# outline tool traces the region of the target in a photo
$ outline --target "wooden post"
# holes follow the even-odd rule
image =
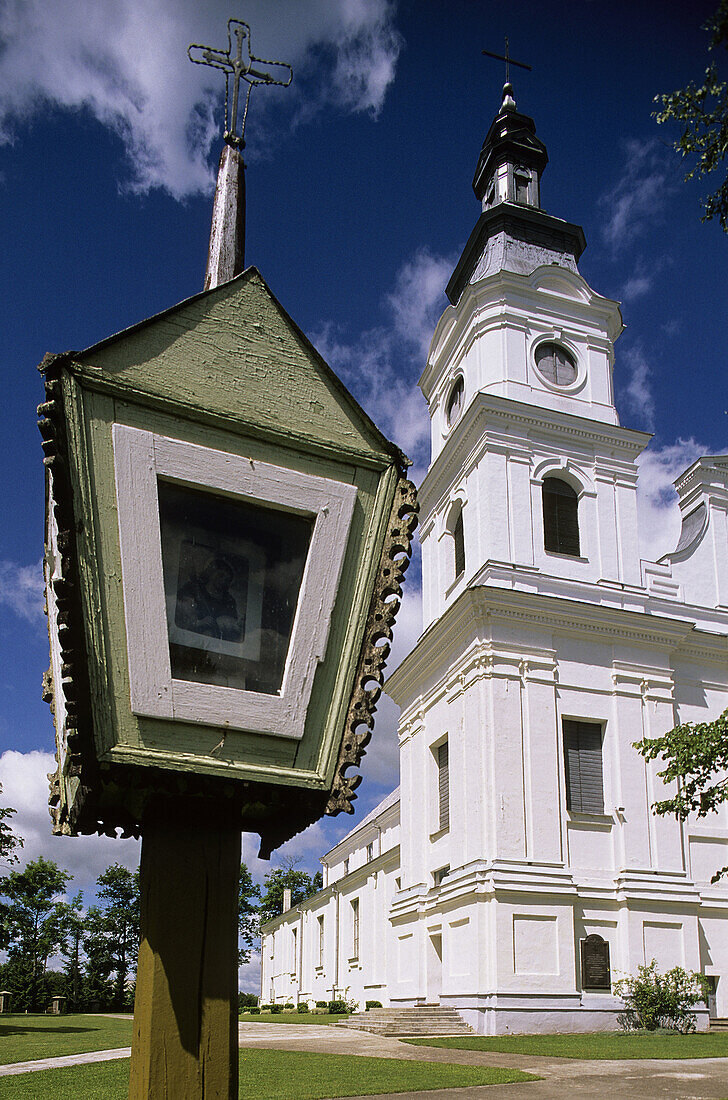
[[[134,1100],[238,1100],[237,923],[238,885],[241,851],[240,822],[222,821],[211,806],[207,815],[201,802],[194,807],[163,805],[144,823],[140,872],[141,909],[140,920],[141,935],[137,976],[129,1097]]]

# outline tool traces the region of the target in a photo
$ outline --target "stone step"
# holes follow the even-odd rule
[[[710,1030],[719,1031],[728,1031],[728,1018],[714,1018],[709,1021],[709,1026]]]
[[[337,1023],[337,1027],[347,1027],[385,1036],[424,1036],[472,1034],[472,1030],[462,1019],[455,1009],[435,1004],[429,1005],[394,1007],[368,1010],[362,1013],[356,1013],[344,1020]]]

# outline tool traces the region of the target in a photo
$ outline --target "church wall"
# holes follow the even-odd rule
[[[398,849],[394,848],[374,860],[372,864],[352,872],[336,884],[267,924],[263,929],[261,993],[263,1002],[294,1003],[305,1000],[312,1008],[317,1000],[354,999],[363,1008],[366,1000],[379,1000],[386,1004],[388,999],[387,981],[394,954],[394,937],[387,917],[395,891],[399,868]],[[355,949],[352,901],[359,903],[359,947]],[[324,952],[320,959],[319,917],[324,917]]]
[[[728,901],[724,900],[722,902],[706,903],[701,907],[699,942],[701,964],[700,969],[708,976],[717,978],[716,998],[717,996],[716,1013],[719,1018],[728,1018],[728,938],[724,932],[728,919]]]

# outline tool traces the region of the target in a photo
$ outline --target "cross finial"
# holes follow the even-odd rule
[[[224,141],[234,148],[245,148],[244,133],[250,95],[253,86],[259,84],[289,86],[293,75],[291,66],[285,63],[265,60],[252,55],[250,48],[250,27],[240,20],[230,19],[228,23],[228,50],[224,51],[196,44],[189,45],[188,56],[194,63],[207,65],[221,70],[225,73],[226,91],[225,128]],[[237,131],[241,78],[247,85],[239,135]],[[230,104],[229,87],[231,76],[233,80],[232,106]],[[273,72],[259,66],[273,67]],[[287,78],[283,79],[283,70],[287,71]]]
[[[508,36],[505,36],[505,52],[503,56],[486,50],[481,51],[483,55],[505,62],[505,83],[510,85],[509,68],[511,64],[525,69],[532,72],[532,68],[530,65],[517,61],[510,56],[509,49],[509,41]]]

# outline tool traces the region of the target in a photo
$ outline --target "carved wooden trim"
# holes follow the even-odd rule
[[[39,368],[44,378],[45,400],[37,409],[45,466],[48,472],[46,480],[46,510],[52,509],[58,530],[57,547],[60,563],[59,574],[52,581],[56,623],[49,622],[49,633],[56,629],[60,651],[62,681],[57,690],[63,697],[66,713],[65,730],[58,727],[62,718],[56,714],[53,701],[54,689],[52,672],[50,667],[43,678],[42,696],[50,704],[56,728],[56,758],[59,762],[56,771],[49,774],[50,791],[49,808],[55,834],[76,833],[93,777],[89,773],[95,759],[85,636],[80,596],[76,536],[80,529],[74,512],[73,495],[68,466],[67,428],[62,397],[62,373],[71,358],[68,354],[46,355]],[[63,784],[66,795],[75,786],[72,802],[62,799],[61,767],[68,781]],[[139,835],[136,823],[129,822],[124,835]],[[61,748],[65,749],[65,760],[59,760]],[[47,613],[51,616],[50,603],[47,599]]]
[[[392,628],[401,603],[403,578],[410,563],[412,538],[418,524],[418,503],[414,484],[401,476],[397,485],[379,569],[375,583],[348,711],[331,793],[326,808],[327,815],[335,816],[342,812],[354,813],[352,802],[357,798],[355,791],[363,779],[360,774],[346,775],[348,769],[358,767],[372,735],[376,705],[381,694],[386,662],[391,650]]]

